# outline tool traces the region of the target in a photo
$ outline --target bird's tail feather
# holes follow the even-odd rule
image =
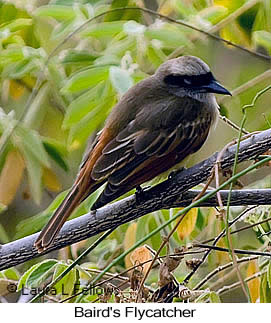
[[[35,242],[35,246],[38,250],[39,253],[47,249],[53,241],[55,237],[62,227],[64,223],[74,210],[85,198],[85,194],[80,194],[78,185],[74,185],[68,194],[64,199],[60,205],[55,211],[53,215],[43,229]]]

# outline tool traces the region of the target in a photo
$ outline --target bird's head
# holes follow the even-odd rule
[[[163,84],[168,89],[170,93],[174,94],[179,97],[188,96],[196,99],[200,99],[205,97],[209,93],[215,93],[227,95],[232,95],[229,91],[217,82],[210,70],[208,65],[200,59],[196,57],[192,56],[183,56],[178,58],[172,59],[167,61],[160,66],[156,72],[155,75]]]

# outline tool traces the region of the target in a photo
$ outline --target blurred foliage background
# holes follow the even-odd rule
[[[270,60],[262,58],[216,40],[190,28],[160,18],[138,10],[128,10],[109,12],[69,37],[72,32],[90,18],[114,8],[123,7],[145,7],[214,34],[250,50],[267,56],[271,54],[271,0],[149,0],[51,0],[15,0],[11,1],[0,1],[0,131],[1,135],[0,176],[0,243],[6,243],[40,230],[64,196],[63,191],[69,188],[75,177],[85,148],[101,128],[106,117],[121,95],[130,87],[154,72],[161,63],[170,58],[186,54],[198,56],[208,64],[218,80],[233,93],[233,97],[218,97],[221,107],[221,113],[238,125],[242,118],[242,106],[251,102],[258,91],[271,83]],[[154,229],[177,210],[156,212],[119,228],[86,259],[87,268],[100,269],[117,255]],[[224,225],[216,220],[215,209],[196,209],[171,240],[171,248],[194,240],[198,240],[218,234]],[[220,120],[215,132],[210,136],[204,149],[190,159],[188,166],[209,156],[237,136],[238,132]],[[248,113],[248,119],[245,128],[249,131],[268,129],[271,121],[271,92],[267,92]],[[257,239],[258,228],[234,238],[235,247],[253,249],[265,246],[269,238]],[[246,176],[242,181],[246,187],[271,187],[268,169],[263,168]],[[75,259],[81,249],[97,238],[60,251],[51,256],[61,259]],[[214,252],[203,270],[203,274],[230,260],[229,255]],[[19,280],[24,272],[39,259],[27,263],[9,273],[1,274],[6,279]],[[86,213],[95,198],[94,194],[74,212],[73,217]],[[162,242],[161,235],[155,235],[148,243],[156,251]],[[255,301],[260,295],[260,285],[259,281],[250,288]],[[49,268],[60,272],[66,265],[63,261],[53,262]],[[75,268],[69,279],[76,281],[80,275],[90,275]],[[225,301],[242,301],[242,295],[226,294]],[[113,270],[120,271],[132,264],[128,258]],[[265,282],[261,300],[268,300],[268,281]],[[183,266],[176,275],[181,281],[188,269]],[[157,272],[154,271],[147,282],[157,283]],[[258,263],[252,263],[248,269],[250,273],[258,270]],[[233,216],[241,212],[242,208],[232,208]],[[253,214],[253,221],[257,221],[260,212]],[[16,124],[15,129],[6,141],[6,136]],[[267,208],[265,216],[270,214]],[[163,234],[169,232],[169,227]]]

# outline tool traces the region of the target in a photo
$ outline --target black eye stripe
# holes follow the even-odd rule
[[[169,85],[175,86],[188,87],[192,87],[196,86],[196,87],[210,84],[210,82],[214,80],[214,78],[211,72],[206,73],[198,75],[180,75],[172,74],[168,75],[164,78],[164,82]]]

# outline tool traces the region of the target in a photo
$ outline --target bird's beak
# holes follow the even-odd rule
[[[230,92],[215,80],[213,80],[207,85],[202,86],[202,87],[206,92],[211,93],[215,93],[227,95],[233,95]]]

